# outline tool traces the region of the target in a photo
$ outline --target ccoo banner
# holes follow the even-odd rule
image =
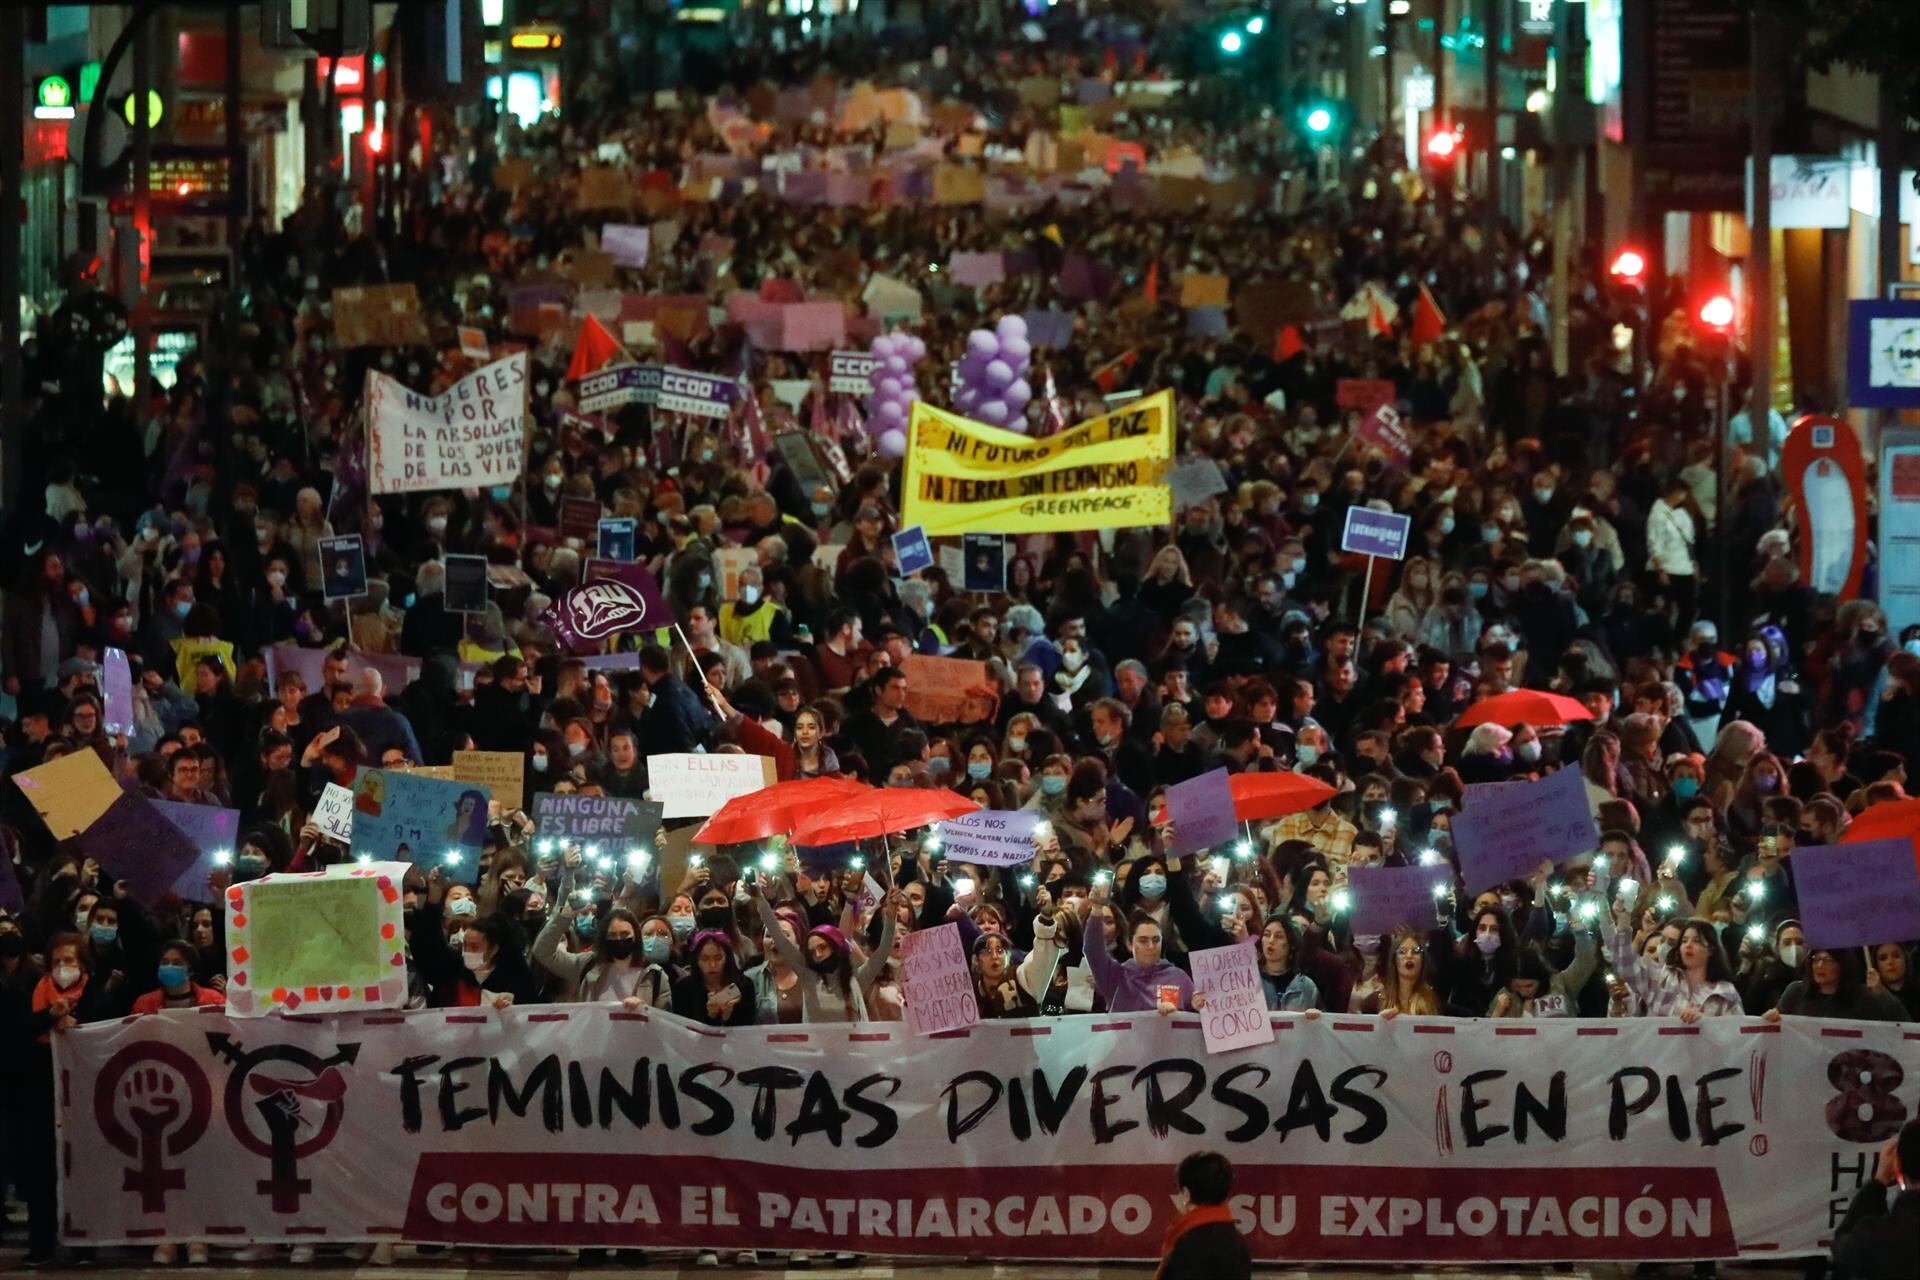
[[[1172,517],[1170,477],[1174,442],[1173,397],[1165,390],[1046,438],[1036,439],[968,419],[919,401],[912,406],[903,493],[902,526],[922,525],[929,536],[984,532],[1021,533],[1165,525]]]
[[[233,1020],[217,1009],[159,1014],[85,1027],[56,1037],[66,1240],[74,1244],[399,1240],[493,1246],[844,1249],[883,1254],[1115,1260],[1153,1258],[1175,1211],[1168,1196],[1174,1162],[1195,1149],[1220,1148],[1236,1162],[1234,1215],[1259,1259],[1381,1264],[1791,1256],[1823,1250],[1850,1197],[1916,1104],[1920,1033],[1893,1025],[1791,1020],[1471,1021],[1270,1015],[1273,1044],[1209,1056],[1199,1017],[1106,1016],[991,1022],[917,1039],[903,1023],[714,1030],[645,1009],[574,1005]]]
[[[528,356],[523,351],[465,376],[437,396],[423,396],[377,370],[369,370],[365,400],[370,442],[370,488],[374,494],[496,486],[518,478],[523,465]]]

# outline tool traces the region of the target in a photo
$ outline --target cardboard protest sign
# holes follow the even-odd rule
[[[885,319],[900,318],[916,324],[921,318],[925,301],[919,291],[899,280],[876,272],[868,282],[862,294],[862,299],[874,313]]]
[[[1226,275],[1195,273],[1188,272],[1181,277],[1181,306],[1188,309],[1200,307],[1225,307],[1229,304],[1230,282]]]
[[[1011,811],[980,810],[937,824],[942,853],[952,862],[989,866],[1020,866],[1032,862],[1036,855],[1035,832],[1045,819],[1040,811],[1023,809]]]
[[[531,184],[534,176],[534,165],[530,160],[522,158],[499,160],[493,167],[491,176],[494,187],[498,190],[512,193]]]
[[[900,665],[907,678],[906,708],[918,719],[933,724],[975,723],[992,718],[997,702],[985,662],[911,654]]]
[[[580,174],[576,205],[580,211],[587,212],[611,209],[623,210],[632,207],[636,189],[623,170],[609,166],[596,166],[583,170]]]
[[[1301,326],[1313,315],[1316,303],[1313,285],[1303,281],[1264,281],[1259,283],[1242,285],[1234,294],[1234,311],[1237,324],[1254,336],[1261,347],[1270,347],[1280,331],[1289,325]]]
[[[971,973],[956,924],[948,923],[932,929],[911,931],[900,940],[904,964],[905,985],[911,992],[906,1001],[907,1020],[913,1035],[926,1035],[972,1027],[979,1019]]]
[[[328,782],[312,815],[311,819],[324,836],[343,845],[351,847],[354,805],[353,791],[334,783]]]
[[[402,863],[385,861],[372,864],[336,867],[321,873],[271,875],[233,887],[227,894],[226,942],[229,949],[227,1015],[243,1018],[300,1010],[338,1012],[404,1007],[407,994],[404,923],[400,888],[408,868]]]
[[[431,341],[415,285],[408,283],[341,288],[333,291],[330,304],[336,341],[343,348],[425,345]]]
[[[1006,587],[1006,563],[1004,535],[967,533],[963,537],[964,570],[963,575],[964,589],[971,592],[1003,592]]]
[[[810,564],[830,576],[836,573],[839,558],[846,550],[845,544],[821,543],[816,546],[810,559]]]
[[[488,599],[487,562],[483,555],[449,554],[443,557],[444,577],[444,606],[448,611],[464,613],[486,613]]]
[[[1181,857],[1232,841],[1237,833],[1229,774],[1225,768],[1219,768],[1167,788],[1166,799],[1168,817],[1173,827],[1173,852]]]
[[[1005,281],[1005,259],[1002,253],[957,252],[952,255],[949,264],[949,277],[955,285],[980,289]]]
[[[455,781],[483,786],[503,809],[510,811],[521,807],[524,800],[524,777],[525,757],[518,751],[470,751],[455,751],[452,761]]]
[[[1530,878],[1541,861],[1558,863],[1595,849],[1599,837],[1578,768],[1564,768],[1538,781],[1495,793],[1454,815],[1451,832],[1466,891],[1472,893],[1512,880]]]
[[[617,223],[605,223],[600,234],[600,247],[616,266],[637,269],[646,267],[650,252],[652,232],[651,227]]]
[[[1796,849],[1791,860],[1795,893],[1807,943],[1811,947],[1866,947],[1920,937],[1920,869],[1912,840],[1902,838]]]
[[[328,602],[358,598],[367,595],[367,568],[361,535],[354,534],[319,539],[319,552],[323,575],[323,597]]]
[[[94,751],[77,751],[14,775],[14,780],[56,841],[77,837],[100,819],[122,794],[120,786]]]
[[[506,485],[519,476],[523,463],[529,356],[523,351],[467,375],[437,396],[423,396],[377,370],[368,370],[365,407],[370,443],[369,486],[377,494]]]
[[[562,277],[575,283],[585,290],[603,290],[609,288],[616,279],[616,265],[610,255],[601,251],[582,248],[571,248],[557,261],[556,268]]]
[[[1217,463],[1211,457],[1186,458],[1176,465],[1168,475],[1175,510],[1182,511],[1205,502],[1207,498],[1229,492],[1229,487]]]
[[[362,768],[355,779],[352,851],[378,860],[430,865],[442,862],[460,870],[455,878],[474,878],[488,816],[489,792],[483,787],[426,776],[424,770],[400,771]]]
[[[1349,926],[1354,937],[1386,935],[1403,924],[1425,932],[1436,925],[1435,898],[1444,894],[1454,874],[1448,864],[1392,867],[1350,867],[1347,874],[1351,903]]]
[[[189,804],[155,799],[148,802],[173,828],[188,840],[196,851],[196,858],[174,881],[170,890],[186,902],[211,902],[214,896],[208,887],[208,878],[218,868],[228,865],[235,851],[241,811],[208,805]]]
[[[934,566],[935,560],[925,530],[918,525],[895,533],[891,538],[896,556],[898,576],[908,577]]]
[[[132,682],[127,655],[120,649],[109,647],[103,650],[101,686],[103,704],[102,727],[109,736],[130,735],[133,729]]]
[[[709,817],[730,799],[763,789],[778,780],[774,762],[770,757],[725,753],[672,753],[647,756],[650,795],[664,806],[664,817]]]
[[[543,792],[534,796],[533,814],[539,838],[557,840],[567,844],[601,842],[652,847],[657,841],[665,807],[660,802],[619,797]]]
[[[1195,996],[1204,996],[1204,1007],[1199,1010],[1206,1053],[1217,1054],[1270,1043],[1276,1038],[1267,1007],[1265,985],[1259,972],[1255,939],[1230,945],[1189,952]]]

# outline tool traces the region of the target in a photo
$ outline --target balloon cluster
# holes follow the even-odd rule
[[[985,423],[1024,433],[1027,428],[1026,410],[1033,394],[1028,378],[1032,353],[1025,319],[1017,314],[1001,318],[994,330],[980,329],[968,333],[967,353],[959,365],[954,405],[959,412]]]
[[[906,430],[913,402],[920,398],[914,379],[914,366],[927,355],[926,343],[918,337],[902,332],[878,335],[871,343],[870,353],[878,362],[870,375],[871,397],[870,430],[878,431],[878,449],[886,457],[894,460],[904,456],[907,448]]]

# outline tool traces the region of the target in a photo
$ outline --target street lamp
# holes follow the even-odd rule
[[[1727,452],[1733,372],[1732,330],[1738,313],[1732,296],[1716,293],[1703,300],[1695,313],[1701,330],[1701,346],[1713,378],[1715,449],[1715,588],[1716,618],[1723,631],[1730,629],[1729,562],[1729,528],[1732,502],[1727,483]]]

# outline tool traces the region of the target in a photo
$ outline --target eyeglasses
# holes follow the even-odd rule
[[[1411,948],[1400,948],[1395,953],[1397,958],[1416,958],[1425,954],[1427,949],[1424,945]]]

